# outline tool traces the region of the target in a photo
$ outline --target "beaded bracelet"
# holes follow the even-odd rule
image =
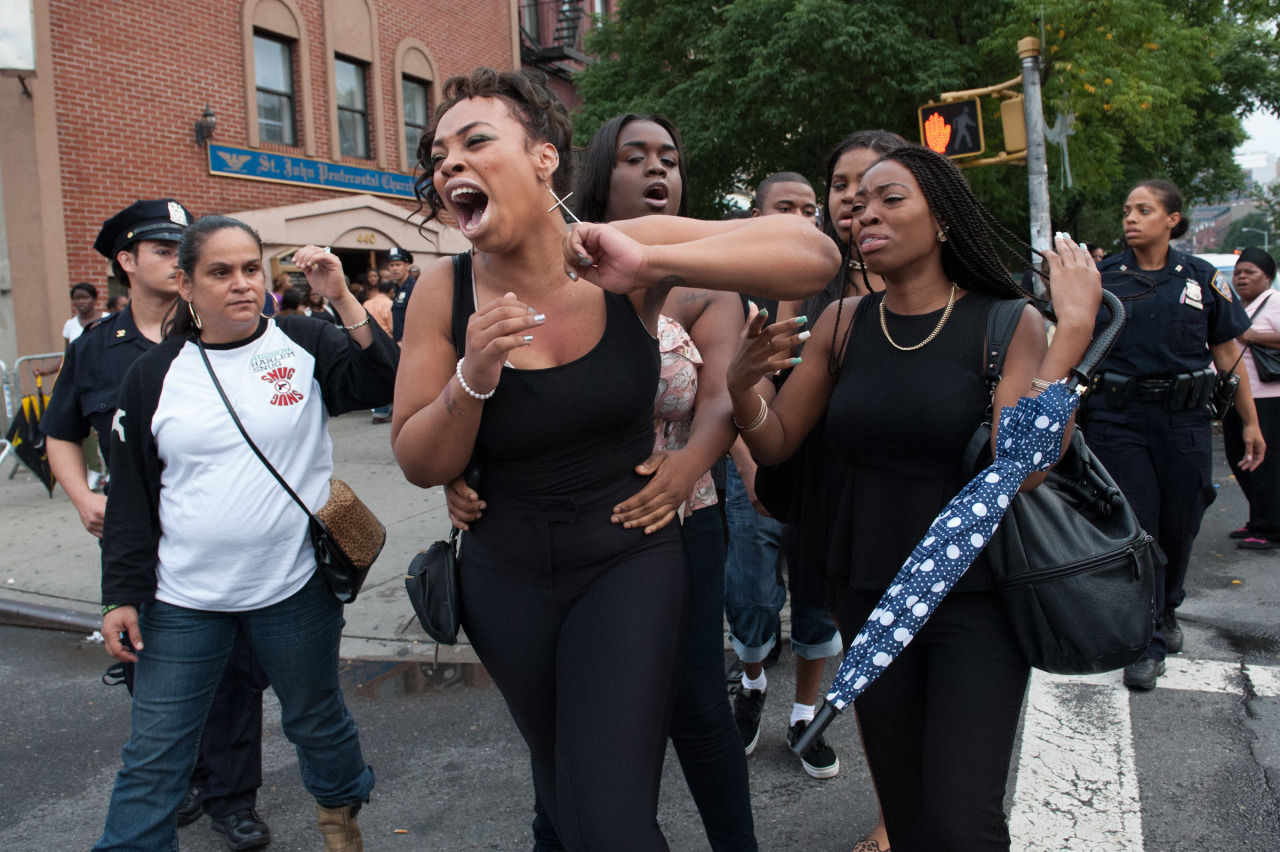
[[[370,322],[371,316],[366,310],[366,317],[361,321],[353,325],[343,325],[342,328],[349,331],[354,331],[366,325]]]
[[[463,375],[462,367],[466,357],[458,359],[456,370],[456,375],[464,391],[469,395],[477,400],[484,401],[492,397],[496,391],[496,387],[487,393],[483,394],[478,393],[471,388],[466,381]]]
[[[754,420],[749,425],[744,426],[737,421],[735,416],[732,421],[741,434],[746,434],[756,431],[762,426],[767,418],[769,409],[763,396],[758,394],[760,401],[760,408],[758,413]]]

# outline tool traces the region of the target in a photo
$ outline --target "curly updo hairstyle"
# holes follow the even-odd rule
[[[469,74],[450,77],[443,86],[444,97],[436,109],[431,126],[421,137],[417,152],[417,162],[420,172],[414,182],[414,191],[419,203],[419,212],[426,210],[426,221],[434,220],[445,205],[433,186],[433,172],[430,161],[432,145],[440,119],[461,101],[472,98],[494,98],[502,100],[508,107],[512,116],[523,128],[531,143],[550,142],[559,154],[559,164],[552,178],[555,191],[562,197],[571,190],[573,165],[571,153],[572,125],[567,109],[546,82],[546,75],[537,71],[500,71],[481,66]]]

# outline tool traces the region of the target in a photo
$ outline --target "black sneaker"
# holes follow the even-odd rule
[[[202,786],[190,786],[183,798],[177,810],[177,821],[179,826],[186,826],[198,820],[204,813],[202,801]],[[113,673],[108,669],[108,675]]]
[[[734,696],[733,705],[734,718],[739,730],[747,755],[751,754],[757,746],[762,712],[766,697],[766,690],[744,689]]]
[[[225,836],[230,849],[240,852],[268,845],[271,841],[270,829],[253,808],[245,808],[223,818],[210,817],[214,831]]]
[[[1157,660],[1150,658],[1144,658],[1125,667],[1123,674],[1123,683],[1128,687],[1138,690],[1147,691],[1155,688],[1159,676],[1166,672],[1166,664],[1164,660]]]
[[[839,773],[840,765],[838,757],[832,748],[826,744],[823,737],[818,737],[806,753],[800,757],[803,768],[812,778],[823,779],[832,778]],[[788,745],[794,745],[804,733],[809,723],[801,719],[790,727],[788,733]]]
[[[1184,637],[1183,632],[1176,618],[1175,610],[1170,609],[1165,614],[1160,624],[1160,630],[1165,639],[1168,653],[1173,654],[1180,653],[1184,646]]]

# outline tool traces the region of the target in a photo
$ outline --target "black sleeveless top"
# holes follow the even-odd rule
[[[829,446],[837,450],[848,468],[833,525],[829,572],[856,589],[885,590],[939,512],[973,476],[962,470],[963,453],[976,428],[984,421],[991,398],[983,378],[983,353],[988,314],[998,299],[972,291],[956,301],[952,314],[938,335],[920,350],[905,352],[892,347],[880,328],[879,307],[883,292],[864,297],[855,318],[841,372],[828,409],[827,432]],[[910,347],[925,339],[941,318],[942,310],[923,315],[902,317],[887,311],[886,323],[895,343]],[[955,587],[959,591],[991,588],[985,556],[981,554]]]
[[[497,393],[485,402],[475,446],[484,497],[489,503],[503,496],[543,496],[581,493],[636,478],[634,468],[651,454],[653,447],[653,397],[659,380],[660,360],[658,342],[648,332],[627,296],[605,292],[606,326],[598,344],[584,356],[568,363],[547,369],[521,370],[504,365]],[[466,321],[475,310],[470,254],[456,256],[452,332],[457,348],[464,349]]]

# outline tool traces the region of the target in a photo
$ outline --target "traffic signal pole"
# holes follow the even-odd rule
[[[1038,37],[1027,37],[1018,41],[1017,46],[1021,60],[1027,147],[1026,158],[1028,174],[1030,225],[1030,245],[1040,251],[1051,248],[1051,220],[1045,133],[1040,82],[1040,42]],[[1043,282],[1039,276],[1034,276],[1037,295],[1043,295]],[[1039,259],[1033,255],[1031,261],[1035,264]]]

